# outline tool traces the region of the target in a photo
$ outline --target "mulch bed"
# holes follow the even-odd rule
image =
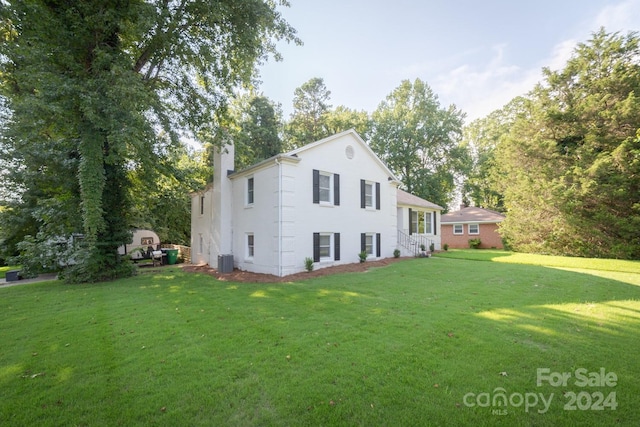
[[[298,281],[340,273],[365,272],[372,268],[386,266],[408,258],[389,258],[376,261],[368,261],[364,263],[355,263],[322,268],[309,272],[303,272],[281,277],[273,275],[248,272],[235,269],[232,273],[219,274],[215,268],[212,268],[207,265],[183,265],[182,270],[186,272],[193,273],[208,274],[222,281],[260,283],[277,283]]]

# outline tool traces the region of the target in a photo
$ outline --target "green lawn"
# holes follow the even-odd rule
[[[127,280],[95,285],[69,286],[54,281],[0,289],[0,425],[161,425],[290,426],[341,425],[349,426],[426,425],[637,426],[640,421],[640,338],[640,276],[639,272],[585,269],[575,271],[534,265],[445,258],[412,259],[369,271],[280,284],[244,284],[217,281],[208,276],[186,274],[176,267],[164,267]],[[552,386],[545,378],[558,379],[562,373],[570,373],[565,385]],[[547,368],[545,376],[538,385],[538,370]],[[506,405],[497,406],[503,393],[507,398]],[[583,386],[582,376],[592,382]]]

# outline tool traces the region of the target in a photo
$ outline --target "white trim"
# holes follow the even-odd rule
[[[319,194],[318,196],[319,200],[319,204],[324,205],[329,205],[334,206],[334,193],[333,189],[334,185],[334,173],[323,171],[319,171]],[[328,178],[329,180],[328,188],[322,187],[320,184],[323,177]],[[322,192],[323,188],[328,191],[328,200],[322,200]]]
[[[464,225],[461,223],[455,223],[450,225],[454,226],[453,227],[453,231],[452,229],[453,235],[464,235]],[[456,226],[460,226],[461,230],[460,232],[456,232]]]
[[[468,234],[471,235],[479,235],[480,233],[480,227],[479,223],[468,223],[467,226]],[[471,227],[475,225],[476,227],[477,225],[477,232],[473,232],[471,231]]]
[[[255,195],[256,183],[253,175],[251,175],[246,177],[245,184],[245,207],[253,207],[255,203]],[[249,199],[251,194],[251,200]],[[251,189],[250,186],[250,181],[251,183]]]
[[[251,262],[254,258],[255,254],[255,234],[252,232],[247,232],[245,235],[245,261]]]
[[[334,233],[323,233],[319,233],[320,237],[319,245],[320,251],[320,262],[334,262],[335,245],[334,238]],[[329,237],[329,255],[323,256],[321,252],[321,248],[323,247],[322,242],[323,237]]]

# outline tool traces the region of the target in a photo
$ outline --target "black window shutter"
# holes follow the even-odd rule
[[[376,182],[376,204],[376,209],[379,210],[380,210],[381,206],[380,197],[380,183],[378,182]]]
[[[313,203],[315,204],[319,204],[320,199],[319,198],[320,189],[319,184],[320,186],[319,179],[320,175],[319,170],[314,169],[313,172]]]
[[[437,235],[437,211],[436,211],[432,213],[433,217],[433,234],[436,235]]]
[[[413,225],[412,218],[412,214],[413,212],[411,208],[409,208],[409,235],[413,234],[413,228],[412,230]]]
[[[365,204],[365,180],[360,179],[361,200],[361,208],[365,208],[366,207]]]
[[[320,262],[320,233],[313,233],[313,256],[314,262]]]
[[[339,262],[340,258],[340,233],[335,233],[334,236],[334,260]]]
[[[361,251],[366,251],[366,233],[361,233]]]
[[[334,181],[334,205],[339,206],[340,204],[340,176],[339,174],[335,174],[333,175]]]
[[[377,233],[376,236],[376,257],[380,257],[381,255],[381,233]]]

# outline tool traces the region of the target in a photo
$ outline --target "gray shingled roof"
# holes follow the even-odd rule
[[[433,203],[414,195],[400,189],[397,189],[397,204],[402,205],[426,208],[440,210],[444,208]]]
[[[456,211],[445,214],[441,216],[441,223],[451,223],[474,222],[493,222],[497,223],[502,221],[506,218],[504,215],[494,211],[477,207],[470,206]]]

